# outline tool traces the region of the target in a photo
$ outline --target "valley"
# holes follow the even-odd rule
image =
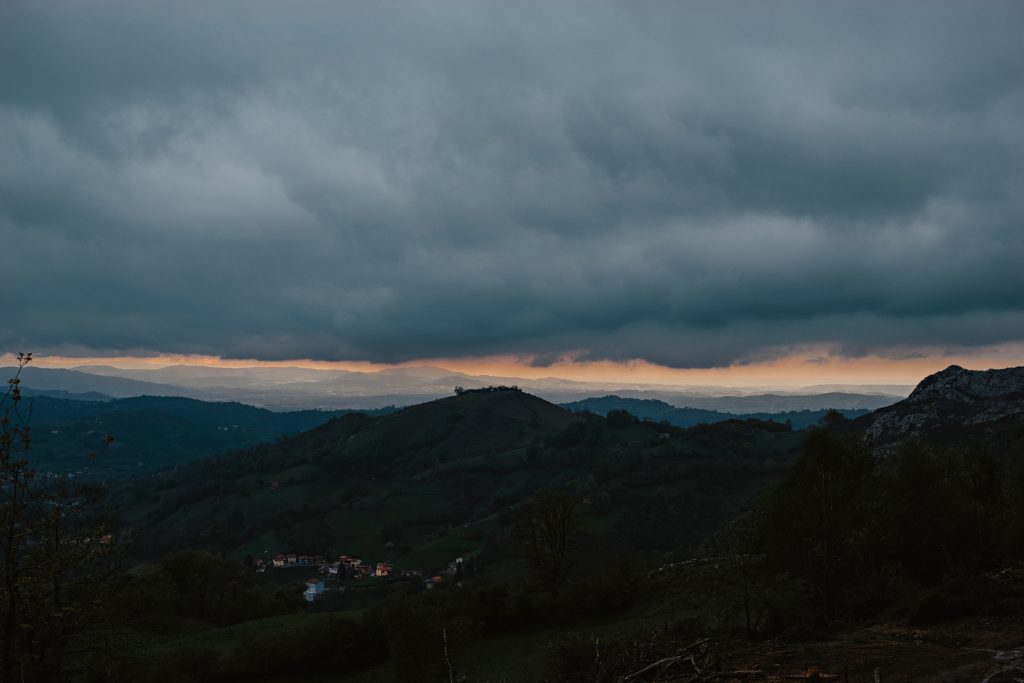
[[[228,419],[255,440],[268,429],[295,430],[263,443],[234,442],[228,453],[194,455],[130,477],[109,469],[104,522],[122,579],[103,590],[105,608],[125,625],[91,634],[138,653],[115,665],[119,675],[156,683],[201,673],[201,680],[288,680],[299,672],[308,680],[442,680],[449,666],[468,681],[672,680],[782,680],[811,671],[855,680],[909,681],[941,670],[948,680],[1011,680],[1020,663],[1014,633],[1024,608],[1024,507],[1022,386],[1008,370],[985,379],[953,368],[923,382],[906,400],[871,413],[822,412],[816,425],[796,428],[806,414],[731,417],[713,412],[710,422],[681,427],[671,422],[708,416],[665,404],[611,396],[562,407],[513,387],[474,391],[378,413],[272,413],[242,406],[165,397],[80,402],[35,395],[40,424],[106,424],[103,419],[182,421],[179,428],[208,443]],[[151,426],[127,439],[131,443],[189,443]],[[690,646],[701,655],[690,664],[677,656]],[[330,654],[314,655],[298,643],[328,647]],[[907,434],[877,425],[917,425]],[[641,676],[644,667],[661,659],[664,665]],[[445,660],[433,639],[445,637]]]

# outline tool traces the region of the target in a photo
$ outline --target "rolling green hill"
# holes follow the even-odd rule
[[[568,488],[584,499],[595,530],[616,545],[641,550],[664,550],[694,541],[742,507],[791,457],[802,438],[780,424],[755,421],[730,421],[685,430],[652,423],[575,414],[524,392],[469,393],[414,406],[386,416],[347,415],[281,442],[202,461],[133,485],[125,510],[126,521],[138,531],[137,553],[146,557],[180,546],[208,548],[237,556],[285,552],[340,553],[395,561],[399,567],[429,568],[464,553],[482,550],[505,534],[514,510],[540,489]],[[395,543],[395,549],[385,556],[384,543]]]

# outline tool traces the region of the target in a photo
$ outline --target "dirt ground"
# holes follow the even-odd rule
[[[851,632],[830,640],[792,644],[762,643],[721,654],[721,670],[748,672],[735,677],[715,677],[719,681],[783,681],[805,676],[813,680],[813,671],[821,672],[819,679],[853,683],[968,683],[997,683],[1024,682],[1024,615],[1019,619],[961,621],[923,628],[889,625],[880,625]]]

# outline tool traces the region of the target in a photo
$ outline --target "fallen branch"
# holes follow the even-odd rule
[[[656,669],[660,669],[658,672],[659,675],[672,665],[677,663],[684,658],[680,655],[659,660],[638,671],[623,678],[622,683],[636,679],[643,675]]]
[[[692,643],[679,651],[679,654],[659,660],[621,679],[621,683],[626,683],[629,681],[635,680],[644,675],[658,670],[655,675],[659,676],[672,666],[682,661],[689,661],[693,667],[696,675],[702,673],[702,668],[697,665],[693,653],[686,657],[686,653],[694,649],[708,644],[712,640],[709,638],[702,638]],[[705,660],[705,668],[710,658],[710,654]]]

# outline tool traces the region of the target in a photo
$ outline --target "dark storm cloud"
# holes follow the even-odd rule
[[[958,348],[1024,340],[1023,202],[1024,12],[1017,3],[643,3],[639,4],[561,3],[272,3],[6,2],[0,10],[0,260],[0,347],[10,350],[209,353],[236,357],[398,360],[498,353],[525,354],[544,366],[571,352],[585,359],[645,359],[671,365],[714,365],[765,358],[788,349],[825,345],[845,354],[900,353],[924,344]]]

